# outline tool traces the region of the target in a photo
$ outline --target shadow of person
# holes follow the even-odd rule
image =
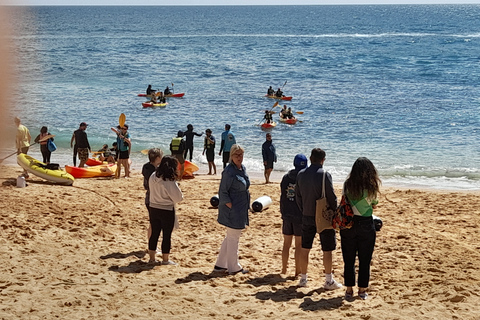
[[[132,262],[126,266],[122,266],[114,265],[109,267],[108,270],[110,271],[122,273],[140,273],[144,271],[152,270],[155,266],[159,266],[159,264],[157,263],[148,263],[144,261],[140,260],[137,260]]]
[[[304,293],[297,291],[298,286],[290,286],[288,287],[273,291],[261,291],[256,293],[255,296],[257,299],[266,301],[267,300],[271,300],[275,302],[283,302],[288,301],[294,299],[302,298],[306,295]]]
[[[114,258],[115,259],[123,259],[127,258],[131,256],[134,256],[140,259],[144,258],[146,255],[147,254],[145,250],[140,250],[136,251],[133,251],[129,253],[123,253],[117,252],[102,256],[100,256],[100,259],[104,259],[102,260]]]
[[[286,282],[289,278],[284,278],[279,274],[269,274],[262,277],[259,277],[248,280],[244,283],[252,285],[256,287],[267,285],[273,285]]]
[[[190,274],[183,278],[179,278],[175,280],[176,285],[177,284],[188,283],[194,281],[206,281],[210,279],[217,278],[225,277],[229,275],[227,272],[222,272],[212,271],[211,273],[207,274],[205,274],[201,272],[194,272]]]
[[[342,305],[343,297],[337,297],[333,298],[325,299],[323,298],[317,301],[315,301],[310,298],[306,298],[299,306],[302,310],[307,311],[328,310],[332,310],[340,308]]]

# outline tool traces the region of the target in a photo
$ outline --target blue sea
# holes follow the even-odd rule
[[[368,5],[362,6],[76,6],[13,8],[12,50],[16,59],[16,74],[20,76],[13,96],[23,98],[14,100],[10,113],[12,117],[19,115],[35,137],[44,124],[55,136],[58,149],[52,156],[52,163],[72,164],[71,136],[82,120],[89,124],[87,131],[93,151],[116,140],[110,127],[118,125],[119,114],[125,113],[133,141],[133,164],[139,169],[147,160],[140,150],[160,146],[167,154],[171,138],[190,123],[198,133],[210,128],[219,141],[225,124],[230,123],[238,141],[246,150],[244,163],[251,174],[262,173],[261,145],[265,140],[265,132],[258,126],[266,109],[271,109],[275,101],[264,97],[268,86],[282,87],[285,94],[294,98],[289,102],[280,102],[303,114],[297,116],[302,121],[293,126],[282,124],[271,130],[279,158],[274,170],[279,175],[291,168],[294,156],[298,153],[309,155],[312,148],[319,147],[327,152],[325,167],[332,175],[335,183],[343,183],[357,157],[366,156],[377,166],[384,186],[393,186],[465,190],[480,189],[480,23],[480,5]],[[167,108],[141,108],[145,99],[136,95],[145,92],[148,83],[158,90],[173,85],[173,91],[186,93],[182,99],[169,98]],[[206,159],[201,155],[204,137],[195,137],[194,162],[201,166],[200,173],[206,173]],[[31,154],[41,159],[38,148],[32,147]],[[221,158],[216,156],[217,167],[221,170]]]

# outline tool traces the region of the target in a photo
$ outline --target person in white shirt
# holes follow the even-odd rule
[[[152,233],[149,239],[149,263],[156,263],[155,258],[158,240],[161,232],[163,235],[161,247],[162,255],[161,265],[173,265],[177,264],[169,260],[169,256],[171,247],[171,235],[174,228],[175,220],[175,204],[183,200],[183,195],[176,181],[178,177],[178,163],[177,159],[171,156],[165,156],[156,170],[149,178],[150,204],[149,216],[152,229]]]

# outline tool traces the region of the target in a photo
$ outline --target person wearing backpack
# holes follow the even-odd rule
[[[183,176],[185,164],[184,152],[185,150],[185,140],[183,139],[184,133],[182,130],[178,130],[177,137],[173,138],[170,144],[170,148],[171,154],[172,156],[176,157],[181,166],[180,173],[178,177],[179,177],[180,180]]]

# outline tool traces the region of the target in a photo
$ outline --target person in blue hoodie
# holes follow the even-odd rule
[[[297,154],[294,159],[293,163],[295,168],[289,171],[284,175],[280,184],[281,193],[280,200],[280,209],[283,222],[282,227],[282,231],[284,239],[282,253],[282,274],[286,274],[288,265],[289,253],[293,237],[295,237],[295,277],[300,274],[300,257],[302,241],[302,212],[297,205],[295,195],[295,188],[298,172],[307,167],[307,159],[305,155],[301,154]]]
[[[216,263],[214,267],[214,271],[223,272],[228,272],[229,274],[244,273],[249,272],[240,265],[238,258],[238,252],[239,240],[242,232],[249,224],[249,218],[248,214],[250,203],[250,195],[249,191],[250,181],[243,163],[244,150],[239,144],[234,144],[230,150],[230,162],[223,171],[218,194],[219,194],[218,216],[217,221],[222,225],[226,227],[226,236],[222,243]]]

